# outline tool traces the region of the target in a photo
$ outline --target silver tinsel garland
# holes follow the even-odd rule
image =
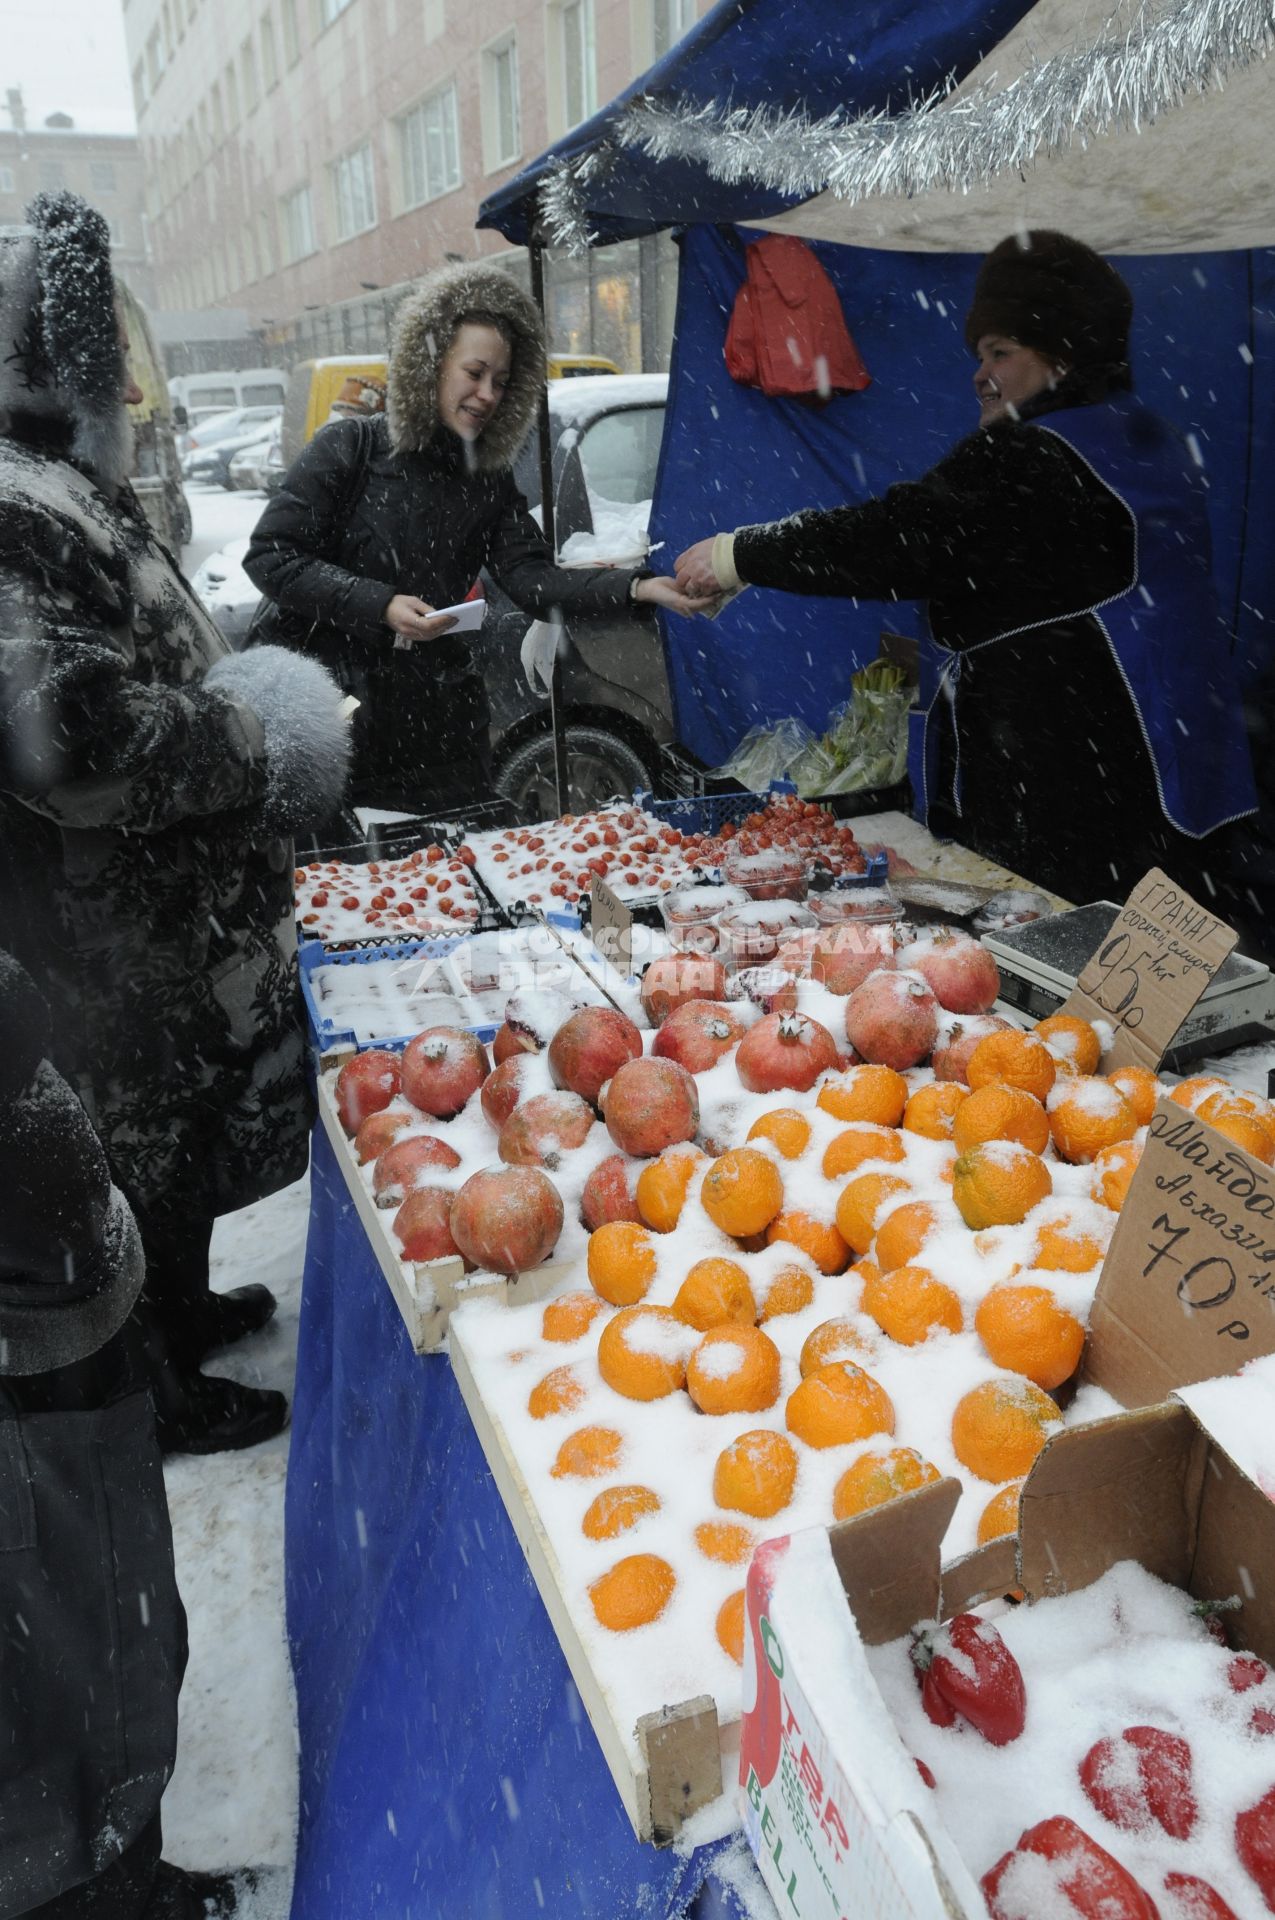
[[[938,186],[964,192],[1009,169],[1023,169],[1038,157],[1116,131],[1136,129],[1268,54],[1275,45],[1275,0],[1182,0],[1151,22],[1142,17],[1125,35],[1059,54],[1002,89],[985,88],[958,99],[933,95],[900,114],[871,113],[851,118],[837,110],[821,118],[765,107],[737,108],[640,98],[619,114],[608,139],[578,159],[553,167],[539,189],[540,226],[549,243],[579,254],[596,239],[587,222],[587,190],[627,147],[657,160],[691,160],[715,180],[779,191],[803,200],[825,191],[852,203],[880,195],[914,196]]]

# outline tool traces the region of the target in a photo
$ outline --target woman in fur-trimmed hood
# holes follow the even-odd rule
[[[699,610],[665,581],[638,570],[558,568],[514,480],[511,466],[535,420],[545,380],[545,345],[539,311],[508,274],[495,265],[470,262],[431,274],[399,310],[392,340],[386,416],[372,421],[337,421],[325,427],[303,450],[258,523],[243,565],[267,599],[253,633],[320,658],[361,704],[355,719],[354,799],[422,811],[474,798],[491,784],[487,696],[465,640],[433,611],[463,601],[485,568],[528,615],[608,613],[630,599],[689,612]]]
[[[316,666],[277,649],[246,659],[231,654],[150,527],[125,480],[132,441],[125,402],[141,397],[127,375],[104,219],[70,193],[35,200],[23,226],[0,228],[0,909],[8,947],[36,980],[53,1013],[52,1059],[83,1099],[105,1145],[113,1177],[135,1207],[148,1260],[147,1299],[160,1328],[153,1379],[165,1443],[200,1451],[247,1444],[283,1424],[284,1401],[199,1374],[200,1354],[262,1323],[274,1304],[260,1286],[229,1297],[208,1292],[208,1246],[214,1218],[290,1183],[307,1162],[308,1110],[297,987],[291,834],[338,805],[349,742],[338,690]]]

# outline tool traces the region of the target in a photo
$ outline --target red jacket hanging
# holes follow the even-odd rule
[[[847,328],[837,292],[811,248],[797,236],[775,234],[749,244],[746,249],[747,277],[737,296],[724,348],[727,367],[734,380],[775,396],[814,399],[866,388],[871,379]]]

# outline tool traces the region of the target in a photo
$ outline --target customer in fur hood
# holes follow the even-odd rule
[[[162,1445],[205,1452],[253,1444],[285,1423],[285,1399],[202,1374],[202,1355],[264,1324],[275,1302],[262,1286],[213,1295],[207,1277],[213,1219],[293,1181],[306,1166],[308,1109],[298,1008],[290,835],[338,805],[349,749],[339,690],[319,667],[280,650],[234,657],[154,535],[125,480],[132,444],[125,402],[141,397],[127,375],[104,220],[71,193],[35,200],[22,227],[0,228],[0,906],[7,944],[37,982],[53,1013],[52,1059],[83,1099],[140,1226],[148,1274],[140,1308]]]
[[[467,644],[433,609],[461,602],[486,567],[516,604],[531,615],[606,613],[631,600],[691,614],[704,606],[678,594],[671,581],[623,569],[559,569],[512,476],[511,466],[534,421],[545,381],[545,346],[539,311],[507,273],[492,265],[463,264],[431,274],[398,313],[392,345],[386,418],[330,424],[306,446],[258,522],[243,566],[269,601],[256,634],[314,655],[362,702],[355,719],[354,799],[421,809],[471,798],[489,784],[488,703]]]

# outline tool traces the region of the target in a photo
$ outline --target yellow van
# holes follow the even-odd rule
[[[547,372],[550,379],[566,378],[602,374],[619,374],[621,369],[611,360],[601,356],[577,354],[551,354],[547,360]]]
[[[384,355],[369,354],[325,357],[299,363],[290,373],[282,423],[282,455],[285,467],[290,466],[318,429],[327,423],[334,403],[347,379],[360,375],[384,382],[387,376],[388,361]]]

